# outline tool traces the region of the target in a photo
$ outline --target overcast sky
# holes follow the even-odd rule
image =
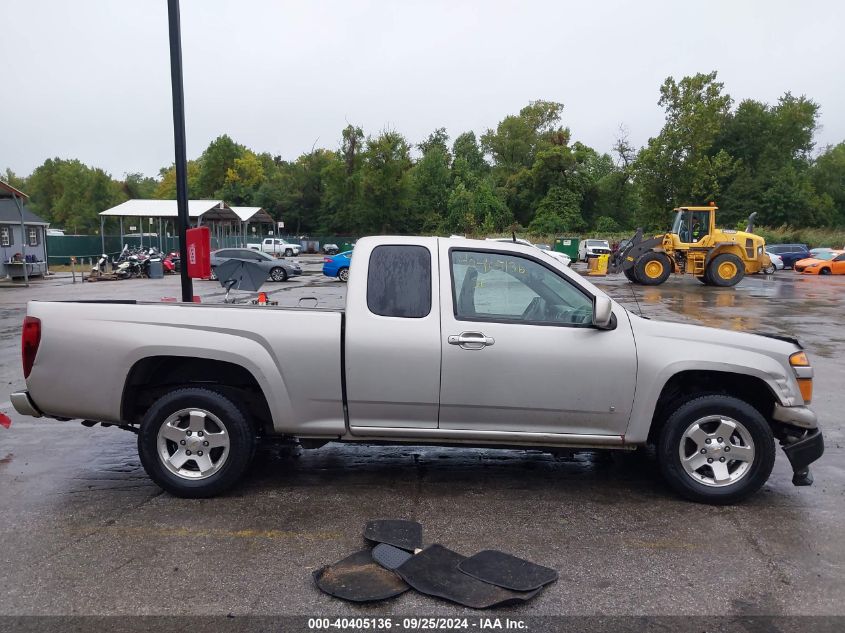
[[[638,147],[659,131],[664,116],[657,104],[659,84],[666,78],[716,70],[735,101],[750,98],[773,102],[786,91],[810,97],[822,105],[818,145],[845,141],[845,3],[816,1],[601,2],[405,1],[284,2],[277,0],[181,0],[188,156],[197,157],[212,139],[224,132],[253,149],[292,159],[316,145],[335,149],[347,122],[363,127],[368,134],[392,127],[414,144],[438,127],[445,127],[452,138],[469,129],[481,133],[535,98],[564,102],[564,121],[576,139],[608,152],[622,123]],[[77,158],[90,165],[102,167],[117,177],[136,170],[151,175],[174,161],[166,0],[1,0],[0,66],[3,78],[0,102],[0,166],[24,176],[49,157]]]

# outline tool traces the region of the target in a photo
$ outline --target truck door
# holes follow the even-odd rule
[[[442,359],[439,428],[484,431],[559,433],[597,435],[623,435],[632,409],[636,379],[636,352],[629,320],[621,308],[613,307],[617,325],[613,330],[598,330],[591,325],[593,297],[548,263],[534,256],[452,247],[441,246]]]
[[[440,312],[436,238],[399,238],[391,238],[391,243],[360,242],[355,250],[347,292],[345,339],[345,369],[349,423],[351,427],[437,428],[440,381]]]

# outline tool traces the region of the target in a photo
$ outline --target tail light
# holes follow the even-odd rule
[[[323,259],[324,263],[330,263],[334,260],[332,258],[326,257],[325,256],[324,261]]]
[[[28,316],[24,319],[22,335],[22,359],[24,378],[28,378],[31,372],[36,356],[40,342],[41,334],[41,320],[35,317]]]

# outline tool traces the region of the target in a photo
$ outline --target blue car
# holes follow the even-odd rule
[[[349,268],[353,251],[349,250],[332,256],[325,256],[322,270],[323,274],[330,277],[335,277],[339,279],[343,282],[347,282],[349,277]]]
[[[793,268],[796,261],[807,258],[812,257],[807,245],[805,244],[767,244],[765,248],[767,252],[779,255],[782,259],[784,268]]]

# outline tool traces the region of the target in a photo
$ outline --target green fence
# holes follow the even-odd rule
[[[47,253],[50,264],[69,264],[71,256],[80,260],[97,259],[103,251],[103,245],[107,254],[111,259],[119,254],[125,243],[131,247],[141,247],[142,241],[144,247],[156,246],[164,252],[178,250],[179,238],[163,236],[160,241],[158,235],[146,236],[124,236],[122,243],[120,236],[105,236],[104,240],[99,236],[72,235],[52,236],[47,235]],[[290,242],[301,244],[304,252],[313,251],[318,252],[324,244],[333,243],[341,247],[355,241],[351,236],[321,236],[302,238],[291,236],[277,235]],[[237,236],[219,237],[211,236],[211,250],[223,248],[241,247],[243,238]],[[259,235],[247,238],[250,243],[257,242],[269,236]]]

